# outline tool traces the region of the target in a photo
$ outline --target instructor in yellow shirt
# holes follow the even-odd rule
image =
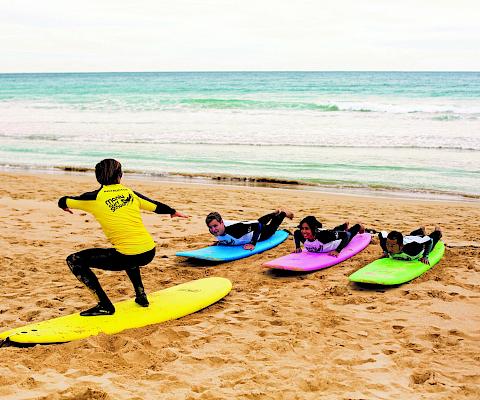
[[[139,267],[147,265],[153,260],[155,253],[155,243],[143,224],[140,209],[152,211],[158,214],[168,214],[172,217],[188,218],[189,217],[164,204],[150,199],[120,184],[122,176],[121,163],[113,159],[104,159],[95,166],[96,179],[101,185],[100,189],[77,196],[66,196],[59,199],[58,204],[64,211],[72,213],[71,209],[78,209],[91,213],[100,224],[107,238],[114,248],[96,248],[88,249],[69,255],[66,260],[70,269],[77,278],[91,290],[98,300],[98,305],[79,314],[83,316],[112,315],[116,311],[114,306],[102,288],[91,268],[115,271],[125,270],[133,285],[136,293],[135,302],[142,307],[147,307],[149,303],[142,282]]]

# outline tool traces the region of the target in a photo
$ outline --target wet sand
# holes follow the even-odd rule
[[[233,281],[233,290],[225,299],[197,313],[178,320],[110,335],[102,335],[71,343],[23,348],[0,348],[0,399],[222,399],[476,399],[480,390],[480,202],[456,202],[370,197],[277,189],[137,181],[127,175],[121,183],[192,216],[186,221],[146,212],[143,220],[157,243],[157,256],[141,273],[148,292],[207,276],[223,276]],[[57,199],[64,194],[78,194],[98,188],[94,175],[48,175],[0,172],[0,214],[2,219],[0,282],[0,331],[82,310],[94,304],[90,293],[72,276],[64,260],[71,252],[91,247],[109,246],[98,224],[91,216],[76,210],[72,216],[57,208]],[[282,226],[293,231],[301,217],[314,214],[329,228],[347,219],[353,224],[360,221],[373,229],[398,229],[406,232],[423,224],[431,231],[437,223],[442,227],[447,250],[441,262],[418,279],[397,287],[359,286],[348,282],[348,275],[380,256],[377,239],[357,256],[331,268],[307,274],[272,271],[261,266],[265,262],[293,251],[292,238],[273,250],[245,259],[224,264],[196,263],[175,256],[175,251],[196,248],[212,242],[204,224],[204,216],[215,209],[227,219],[254,219],[279,206],[289,207],[296,215],[293,221],[286,220]],[[99,280],[113,301],[125,300],[134,294],[125,273],[98,272]]]

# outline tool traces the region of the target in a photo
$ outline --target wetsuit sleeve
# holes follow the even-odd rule
[[[301,243],[304,243],[305,241],[305,239],[301,233],[301,231],[297,229],[294,233],[295,246],[296,248],[300,248],[301,247]]]
[[[402,251],[407,254],[413,256],[418,254],[423,251],[423,257],[427,257],[430,252],[432,247],[433,241],[430,237],[429,240],[423,243],[413,242],[407,244],[403,247]]]
[[[338,234],[338,239],[341,239],[341,241],[339,245],[336,250],[339,253],[348,245],[349,241],[349,237],[346,231],[339,231],[335,232]]]
[[[176,210],[172,208],[167,205],[157,201],[149,199],[149,198],[139,193],[134,191],[135,194],[138,198],[140,202],[140,207],[141,209],[154,212],[158,214],[169,214],[171,215],[175,214]]]
[[[67,208],[78,209],[85,211],[90,212],[95,208],[95,201],[97,197],[99,190],[95,190],[97,191],[87,192],[79,196],[65,196],[59,199],[58,206],[63,209]]]
[[[230,225],[225,228],[225,233],[237,239],[238,239],[247,234],[253,232],[252,238],[250,243],[255,245],[258,240],[260,233],[260,223],[240,223],[242,222]]]
[[[380,232],[379,231],[378,236],[380,243],[380,245],[384,253],[388,254],[388,251],[386,247],[386,234],[385,236],[384,232]]]
[[[423,257],[427,258],[429,254],[432,249],[433,245],[433,241],[430,237],[430,240],[428,242],[424,243],[424,250]]]
[[[253,244],[255,246],[259,238],[261,231],[261,224],[259,223],[252,223],[253,237],[252,235],[251,244]]]
[[[336,250],[338,253],[348,244],[349,240],[348,234],[344,231],[326,230],[320,230],[315,233],[315,238],[319,240],[320,242],[325,244],[337,240],[342,240]]]

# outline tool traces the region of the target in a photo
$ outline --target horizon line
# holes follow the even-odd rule
[[[479,73],[480,70],[373,70],[322,70],[298,70],[292,69],[294,70],[135,70],[101,71],[100,70],[94,71],[41,71],[19,72],[4,72],[0,71],[0,75],[7,75],[46,74],[99,74],[122,73],[203,73],[319,73],[317,72],[326,73],[375,73],[379,72],[398,73]]]

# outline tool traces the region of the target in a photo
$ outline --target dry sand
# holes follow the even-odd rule
[[[0,399],[11,399],[421,399],[478,399],[480,395],[480,238],[480,202],[445,202],[345,196],[290,190],[245,188],[134,181],[127,176],[122,183],[193,216],[188,220],[172,220],[167,216],[144,213],[145,224],[157,242],[157,257],[142,272],[147,292],[207,276],[223,276],[233,281],[233,290],[225,299],[202,311],[178,320],[112,335],[101,335],[72,343],[24,348],[6,347],[0,349]],[[2,223],[0,281],[0,330],[80,311],[93,304],[90,294],[69,271],[64,260],[72,252],[95,246],[108,246],[98,224],[90,215],[77,211],[72,216],[57,209],[57,199],[64,194],[78,194],[98,187],[93,175],[49,175],[2,172],[0,176],[0,213]],[[278,206],[289,206],[296,215],[294,221],[285,221],[284,227],[293,230],[300,217],[313,213],[329,227],[348,219],[352,223],[362,221],[367,227],[408,231],[421,225],[431,229],[438,223],[443,229],[447,250],[441,262],[418,279],[398,287],[362,287],[349,283],[347,276],[380,255],[377,239],[356,257],[332,268],[309,274],[277,272],[263,268],[262,263],[290,252],[294,246],[291,238],[273,250],[239,261],[215,265],[190,262],[175,256],[176,250],[200,247],[212,242],[203,221],[208,211],[219,210],[226,219],[254,219]],[[132,289],[125,273],[98,272],[101,283],[114,302],[132,297]]]

